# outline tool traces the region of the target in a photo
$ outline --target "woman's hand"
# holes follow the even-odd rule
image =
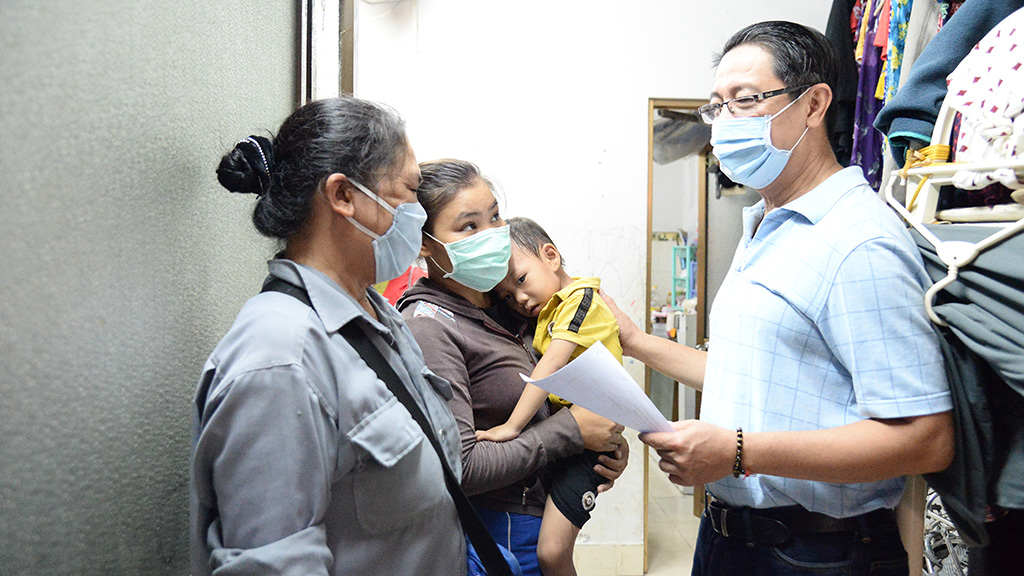
[[[585,449],[597,452],[609,452],[614,451],[624,444],[625,440],[622,434],[624,427],[577,405],[573,405],[569,409],[580,429]]]
[[[599,289],[598,293],[612,312],[615,318],[619,328],[619,340],[623,350],[623,354],[628,356],[635,357],[633,353],[634,345],[645,333],[638,327],[633,322],[615,303],[604,291]]]
[[[609,481],[598,486],[598,493],[602,493],[612,488],[616,479],[620,476],[628,463],[629,451],[629,446],[628,442],[624,442],[621,446],[612,453],[614,457],[610,457],[604,454],[600,455],[598,459],[599,464],[594,467],[595,472],[608,479]]]

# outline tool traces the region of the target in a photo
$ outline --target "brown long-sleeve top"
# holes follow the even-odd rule
[[[451,383],[454,395],[449,403],[458,426],[462,442],[463,487],[474,503],[486,509],[541,516],[546,495],[541,484],[541,474],[548,463],[583,451],[583,441],[578,425],[567,409],[550,415],[544,407],[517,439],[507,442],[476,442],[476,429],[487,429],[507,421],[525,386],[520,374],[530,375],[535,363],[524,321],[508,330],[482,310],[424,277],[404,295],[397,305],[424,354],[425,362],[431,370]]]

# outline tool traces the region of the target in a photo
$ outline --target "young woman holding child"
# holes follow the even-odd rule
[[[420,164],[421,182],[416,196],[427,213],[421,252],[427,263],[428,273],[397,304],[419,345],[430,370],[450,381],[455,396],[449,402],[462,439],[463,486],[494,536],[517,556],[526,575],[540,575],[536,550],[546,494],[540,479],[549,463],[589,450],[614,453],[615,457],[602,456],[594,470],[611,481],[618,477],[627,463],[628,449],[619,426],[576,406],[550,414],[547,406],[542,407],[518,437],[506,442],[477,442],[476,432],[507,422],[525,387],[520,374],[532,374],[536,363],[532,350],[532,330],[526,320],[492,297],[490,291],[506,276],[511,249],[507,226],[502,218],[490,183],[469,161],[445,160]]]

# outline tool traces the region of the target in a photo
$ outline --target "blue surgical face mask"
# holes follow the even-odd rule
[[[463,285],[479,292],[486,292],[494,288],[508,274],[508,264],[511,253],[511,247],[508,225],[481,231],[460,240],[448,243],[444,243],[428,233],[423,233],[444,246],[453,270],[446,273],[443,278],[450,278]],[[444,272],[444,269],[434,261],[435,265]]]
[[[351,217],[346,217],[353,226],[373,239],[372,243],[376,267],[375,276],[375,283],[388,281],[399,276],[413,264],[418,256],[422,241],[421,232],[427,216],[419,202],[404,203],[394,208],[380,197],[355,180],[348,179],[355,187],[374,200],[382,207],[393,215],[393,222],[384,235],[379,235],[364,226]]]
[[[771,139],[771,121],[784,112],[804,95],[806,91],[777,113],[771,116],[762,116],[716,119],[712,124],[711,142],[714,154],[718,160],[723,172],[734,182],[759,190],[764,189],[777,179],[785,167],[792,152],[807,133],[809,126],[790,150],[780,150],[773,145]]]

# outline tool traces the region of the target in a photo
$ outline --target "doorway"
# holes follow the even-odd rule
[[[711,128],[701,122],[695,111],[707,100],[651,98],[649,102],[648,141],[647,283],[645,329],[649,333],[693,346],[704,342],[706,257],[706,184],[705,169]],[[681,534],[677,526],[695,526],[691,512],[698,507],[691,503],[694,489],[670,485],[657,466],[657,457],[645,448],[644,462],[645,552],[645,571],[660,562],[664,554],[675,554],[692,548],[692,535]],[[700,396],[692,389],[680,385],[666,375],[645,367],[645,392],[669,421],[696,417]]]
[[[759,196],[756,191],[735,184],[722,175],[710,146],[710,127],[700,122],[695,112],[707,100],[651,98],[649,102],[648,131],[647,300],[645,326],[648,333],[672,339],[692,347],[706,346],[708,337],[708,315],[718,289],[725,277],[742,234],[741,210],[758,202]],[[657,467],[657,455],[645,449],[644,492],[645,520],[645,567],[649,567],[651,543],[659,546],[672,545],[663,533],[675,530],[683,541],[687,538],[686,526],[696,527],[695,521],[703,509],[703,490],[701,486],[685,489],[670,485],[682,495],[680,499],[665,488],[663,475]],[[672,421],[699,417],[700,394],[647,367],[645,371],[645,390],[666,417]],[[652,523],[669,510],[672,530],[658,530],[655,540],[650,537]],[[679,541],[676,545],[687,546],[694,542]],[[692,503],[686,508],[680,502]]]

